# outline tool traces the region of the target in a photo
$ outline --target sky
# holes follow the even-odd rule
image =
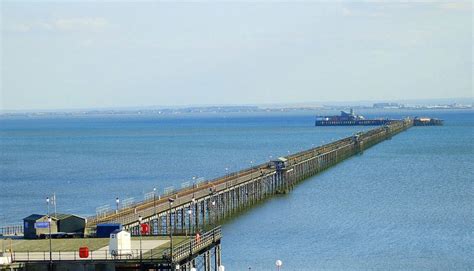
[[[1,0],[1,83],[0,110],[98,108],[138,106],[165,106],[227,104],[257,104],[371,100],[378,101],[409,99],[472,97],[473,57],[472,14],[473,8],[470,1],[419,2],[407,1],[362,1],[242,2],[215,1],[189,2],[123,1],[119,2],[91,1],[74,2],[16,1]]]

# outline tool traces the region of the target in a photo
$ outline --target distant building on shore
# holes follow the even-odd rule
[[[379,109],[390,108],[398,108],[403,107],[400,104],[396,103],[374,103],[373,106],[373,108]]]

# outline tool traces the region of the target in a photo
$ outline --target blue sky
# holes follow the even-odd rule
[[[465,97],[472,97],[472,6],[470,1],[444,2],[353,2],[319,2],[279,3],[267,1],[257,3],[208,1],[199,3],[153,2],[86,2],[2,1],[1,94],[1,108],[6,110],[117,107],[126,106],[291,103],[335,101],[384,100]]]

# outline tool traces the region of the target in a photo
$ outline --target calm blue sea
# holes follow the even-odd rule
[[[377,112],[359,112],[369,116],[387,116],[394,117],[423,115],[444,118],[445,127],[415,127],[301,183],[290,194],[273,198],[224,225],[223,262],[228,270],[275,270],[274,264],[277,259],[283,260],[283,270],[474,270],[473,208],[474,204],[474,111],[399,111]],[[115,198],[140,200],[156,186],[161,191],[170,185],[178,188],[194,176],[212,178],[233,171],[280,156],[299,151],[370,128],[354,127],[313,127],[314,114],[301,113],[229,114],[164,116],[0,117],[0,224],[18,223],[30,213],[46,213],[45,197],[56,192],[58,212],[69,212],[92,216],[98,206],[109,205],[113,208]]]

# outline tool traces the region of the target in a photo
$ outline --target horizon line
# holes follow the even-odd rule
[[[425,105],[428,103],[447,101],[458,103],[456,100],[469,100],[468,103],[473,104],[474,102],[474,97],[452,97],[446,98],[409,99],[374,99],[351,101],[324,101],[319,102],[315,101],[305,102],[295,102],[285,103],[279,102],[271,103],[256,103],[216,104],[196,104],[174,105],[141,105],[119,106],[93,107],[56,108],[42,109],[38,108],[26,109],[4,109],[0,108],[0,114],[11,113],[23,113],[46,112],[60,112],[83,111],[96,111],[119,110],[127,111],[130,110],[147,110],[174,109],[197,108],[220,107],[257,107],[262,109],[279,108],[300,107],[308,107],[313,106],[317,107],[338,106],[357,106],[368,105],[376,103],[401,103],[416,102],[416,105]]]

